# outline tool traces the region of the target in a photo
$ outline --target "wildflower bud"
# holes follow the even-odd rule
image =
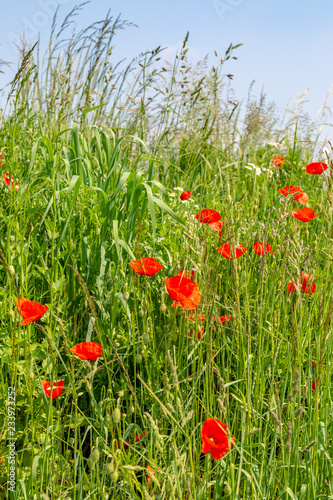
[[[129,408],[129,412],[131,413],[134,413],[135,409],[133,405]]]
[[[124,300],[127,301],[128,301],[129,297],[129,293],[127,292],[126,291],[123,295]]]
[[[13,276],[15,274],[15,270],[13,266],[11,264],[8,268],[8,270],[11,276]]]
[[[144,315],[144,310],[140,309],[138,313],[140,317],[143,317]]]
[[[15,316],[15,312],[12,310],[10,310],[9,313],[10,318],[13,320],[14,320]]]
[[[148,333],[145,333],[142,338],[143,340],[143,342],[146,346],[150,341],[150,337]]]
[[[138,353],[137,355],[136,353],[135,359],[137,364],[140,364],[142,361],[142,355]]]
[[[227,483],[225,483],[223,493],[225,497],[230,496],[232,492],[232,490],[229,484]]]
[[[112,414],[112,419],[114,423],[118,423],[120,421],[121,417],[121,413],[119,409],[120,408],[115,408]]]
[[[119,391],[118,394],[119,398],[123,398],[125,394],[123,390]]]
[[[117,482],[119,478],[119,475],[118,470],[115,470],[111,475],[111,479],[113,482]]]
[[[116,470],[114,462],[110,462],[112,463],[107,464],[106,468],[106,472],[109,474],[111,474]]]
[[[318,241],[316,240],[314,240],[313,245],[313,249],[316,250],[318,246]]]
[[[163,314],[165,313],[167,308],[165,304],[161,304],[160,308],[160,312]]]
[[[305,233],[305,237],[308,239],[310,235],[310,233],[308,229],[306,229]]]
[[[229,205],[232,201],[232,198],[230,194],[226,197],[226,201]]]
[[[100,453],[98,449],[96,447],[91,453],[89,458],[93,466],[98,462],[100,457]]]
[[[120,257],[118,260],[118,264],[121,265],[123,264],[123,259]]]

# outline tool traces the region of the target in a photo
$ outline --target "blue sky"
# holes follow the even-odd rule
[[[237,51],[238,60],[230,62],[225,71],[234,75],[233,85],[238,99],[246,99],[250,84],[255,79],[254,94],[258,96],[263,88],[270,100],[274,100],[282,111],[289,100],[293,101],[296,93],[313,87],[308,95],[306,108],[313,119],[322,105],[333,83],[333,71],[330,54],[333,43],[333,32],[331,25],[333,14],[333,2],[329,0],[170,0],[162,2],[150,0],[92,0],[83,9],[77,18],[78,24],[82,27],[103,18],[109,8],[114,15],[133,22],[138,26],[118,32],[115,38],[114,56],[116,60],[124,58],[129,60],[143,51],[161,46],[168,47],[164,57],[172,57],[189,30],[190,57],[195,60],[202,58],[207,54],[213,55],[215,49],[222,56],[230,43],[244,43]],[[78,3],[72,0],[15,0],[1,5],[0,58],[16,63],[17,53],[13,42],[17,33],[25,28],[28,40],[32,45],[40,32],[42,42],[47,40],[55,6],[59,4],[60,19]],[[3,76],[0,80],[1,87],[5,80]]]

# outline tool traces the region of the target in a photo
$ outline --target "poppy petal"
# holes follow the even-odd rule
[[[145,257],[138,260],[129,262],[129,264],[136,273],[140,275],[152,276],[154,275],[164,267],[154,258]]]
[[[90,360],[94,361],[99,358],[102,354],[102,348],[101,344],[94,342],[83,342],[76,345],[70,349],[70,351],[82,360]]]
[[[182,200],[188,200],[190,198],[191,194],[191,192],[189,191],[183,191],[185,192],[181,193],[180,198]]]
[[[311,175],[315,174],[319,175],[323,173],[328,167],[328,166],[326,163],[322,162],[315,162],[307,165],[306,169],[307,173],[311,174]]]
[[[24,298],[19,298],[15,303],[19,313],[23,318],[21,325],[25,326],[41,318],[45,314],[48,309],[47,305],[42,305],[37,302],[32,302],[28,299]]]
[[[201,295],[199,287],[196,283],[189,279],[184,277],[179,276],[175,276],[171,278],[165,278],[165,282],[168,293],[171,299],[176,301],[176,305],[181,305],[184,309],[191,310],[196,310],[199,303],[201,299]]]
[[[303,207],[305,208],[301,208],[294,211],[292,211],[292,216],[303,222],[308,222],[318,216],[315,214],[314,210],[308,207]]]
[[[219,221],[221,219],[221,215],[217,211],[210,209],[204,209],[197,213],[195,217],[199,222],[204,223],[211,223]]]

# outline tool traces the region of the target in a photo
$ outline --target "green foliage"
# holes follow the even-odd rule
[[[332,184],[326,175],[324,191],[321,176],[309,176],[304,169],[315,151],[301,128],[274,129],[274,116],[265,129],[264,120],[270,110],[263,98],[257,107],[249,102],[244,132],[239,129],[239,106],[227,99],[222,67],[238,47],[230,45],[218,67],[208,72],[205,61],[194,67],[187,59],[187,37],[173,65],[158,69],[161,47],[139,58],[116,76],[111,60],[113,32],[129,25],[108,15],[102,24],[95,23],[67,41],[62,58],[59,52],[60,38],[76,12],[74,8],[51,43],[45,68],[34,56],[34,50],[23,52],[20,69],[12,83],[13,105],[9,104],[0,126],[1,168],[18,182],[18,191],[3,182],[0,188],[0,358],[0,421],[7,422],[8,385],[16,388],[17,499],[44,498],[96,499],[187,498],[330,498],[333,494],[332,455],[332,380],[330,366],[332,354]],[[195,270],[195,280],[202,293],[196,313],[172,306],[163,280],[184,270]],[[236,439],[231,451],[218,461],[202,454],[201,430],[204,420],[213,417],[222,420]],[[298,203],[277,193],[284,185],[301,185],[318,217],[306,224],[290,216]],[[48,312],[38,321],[23,327],[14,302],[21,296],[48,306]],[[101,343],[104,353],[95,363],[75,358],[69,349],[84,340]],[[149,255],[165,267],[154,276],[138,276],[127,263]],[[299,281],[301,272],[313,274],[317,289],[315,294],[287,293],[287,284]],[[221,235],[194,217],[203,207],[220,211],[223,223]],[[243,244],[248,251],[237,260],[225,259],[216,250],[226,242]],[[66,381],[62,394],[53,400],[46,397],[41,381]],[[7,462],[0,464],[0,498],[6,498]],[[253,242],[270,243],[275,254],[255,255]],[[7,456],[8,427],[4,423],[0,455]],[[272,155],[281,155],[288,159],[279,170],[271,164]],[[186,203],[179,200],[181,190],[191,190],[191,197]],[[219,322],[213,319],[231,314],[231,321]]]

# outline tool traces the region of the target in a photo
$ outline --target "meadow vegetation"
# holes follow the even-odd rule
[[[330,365],[332,354],[332,240],[333,187],[330,167],[321,174],[309,174],[305,167],[312,162],[330,163],[331,147],[324,152],[318,135],[328,113],[326,104],[318,121],[312,124],[299,102],[282,120],[264,94],[257,100],[251,93],[245,106],[235,98],[230,86],[238,45],[230,45],[223,56],[216,54],[216,65],[210,68],[206,59],[195,64],[188,59],[186,38],[172,65],[164,60],[162,47],[140,55],[126,67],[112,60],[117,30],[130,28],[130,23],[111,16],[78,32],[72,26],[80,5],[59,25],[55,16],[48,49],[44,57],[22,40],[18,70],[7,91],[7,100],[0,116],[1,185],[0,218],[0,416],[0,499],[40,500],[163,499],[333,499],[332,438],[333,400]],[[201,297],[197,307],[174,306],[164,280],[183,272],[197,284]],[[202,428],[206,419],[217,419],[226,424],[229,450],[216,460],[203,448]],[[8,387],[16,388],[16,491],[8,493]],[[42,317],[22,325],[19,298],[48,306]],[[101,344],[103,353],[95,361],[79,359],[70,349],[84,341]],[[137,274],[128,263],[146,257],[155,258],[163,268],[151,276]],[[218,212],[223,223],[217,230],[199,218],[204,208]],[[304,206],[304,193],[308,195],[307,205],[316,215],[306,223],[291,214]],[[64,381],[62,391],[51,393],[45,382]],[[188,200],[179,199],[183,190],[191,193]],[[296,190],[278,191],[286,186],[297,186]],[[237,244],[247,250],[237,256]]]

